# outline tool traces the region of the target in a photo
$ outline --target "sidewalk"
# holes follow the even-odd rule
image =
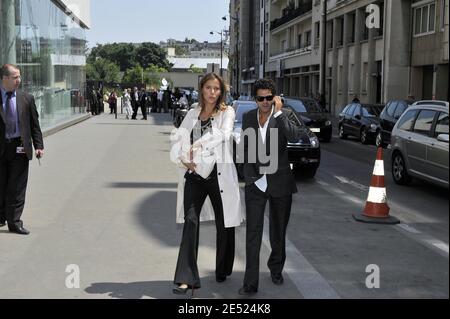
[[[39,167],[37,160],[31,163],[26,207],[23,216],[25,226],[32,232],[29,237],[21,237],[0,229],[0,298],[181,298],[172,294],[173,280],[182,228],[175,224],[177,174],[175,166],[169,161],[169,134],[173,128],[170,115],[165,114],[149,115],[149,121],[127,121],[122,114],[117,121],[113,115],[105,114],[90,119],[45,138],[46,154]],[[233,275],[223,284],[215,283],[215,226],[211,224],[202,224],[200,236],[199,265],[203,288],[196,292],[197,298],[239,298],[237,292],[242,284],[245,262],[245,226],[236,230],[236,257]],[[302,298],[295,285],[287,278],[284,286],[276,287],[272,284],[265,262],[268,258],[269,250],[263,245],[261,260],[260,292],[256,298]],[[77,289],[66,289],[66,267],[72,263],[80,267],[81,288]]]

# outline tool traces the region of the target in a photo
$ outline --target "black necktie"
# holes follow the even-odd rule
[[[6,95],[7,95],[6,104],[6,136],[8,137],[12,137],[16,132],[16,117],[13,110],[12,102],[12,98],[13,92],[7,92]]]

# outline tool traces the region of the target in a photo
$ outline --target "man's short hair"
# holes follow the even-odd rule
[[[275,82],[274,84],[273,80],[264,78],[265,79],[260,79],[255,82],[253,92],[253,96],[256,97],[257,95],[258,90],[270,90],[273,96],[277,94],[276,89]]]
[[[1,79],[5,76],[10,76],[11,74],[11,69],[20,70],[18,66],[11,64],[5,64],[1,66],[0,71],[0,79]]]

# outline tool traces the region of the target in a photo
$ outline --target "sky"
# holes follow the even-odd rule
[[[217,32],[228,28],[229,21],[223,21],[221,17],[229,15],[229,0],[165,0],[161,1],[155,0],[91,0],[91,29],[87,31],[88,46],[93,47],[98,43],[103,44],[117,42],[131,42],[135,43],[148,42],[158,43],[170,39],[183,40],[187,37],[200,41],[219,42],[221,36],[217,34],[210,35],[211,30]]]

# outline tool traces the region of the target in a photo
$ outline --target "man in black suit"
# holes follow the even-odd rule
[[[21,216],[24,208],[26,191],[28,178],[29,162],[33,156],[32,142],[36,151],[36,157],[41,158],[44,154],[44,149],[42,133],[40,128],[37,109],[35,104],[34,97],[18,90],[21,82],[21,77],[19,67],[9,64],[5,64],[0,69],[0,187],[0,227],[5,226],[7,221],[9,231],[15,233],[23,235],[27,235],[31,232],[24,228],[21,220]]]
[[[291,109],[284,109],[281,98],[276,95],[276,88],[272,80],[262,79],[256,82],[254,88],[254,95],[257,102],[258,108],[244,115],[242,129],[245,137],[240,139],[244,146],[244,162],[241,166],[246,185],[245,189],[246,213],[247,220],[246,229],[246,269],[243,287],[238,292],[242,295],[251,295],[257,293],[259,281],[259,273],[260,251],[263,233],[264,214],[267,201],[269,201],[270,242],[272,250],[267,266],[270,270],[273,283],[280,286],[284,281],[282,273],[286,258],[285,244],[287,227],[290,216],[292,200],[292,194],[297,192],[296,183],[289,163],[287,146],[288,142],[297,143],[305,129]],[[260,151],[264,156],[268,155],[271,161],[263,160],[260,155]],[[258,141],[252,141],[245,136],[257,136]],[[252,152],[256,152],[252,157]]]
[[[139,96],[139,103],[143,117],[142,120],[147,120],[147,106],[148,96],[146,92],[145,88],[142,88],[140,93]]]
[[[137,120],[137,115],[140,105],[139,100],[140,102],[139,96],[139,92],[137,87],[134,87],[133,91],[131,94],[131,103],[133,111],[132,120]]]

